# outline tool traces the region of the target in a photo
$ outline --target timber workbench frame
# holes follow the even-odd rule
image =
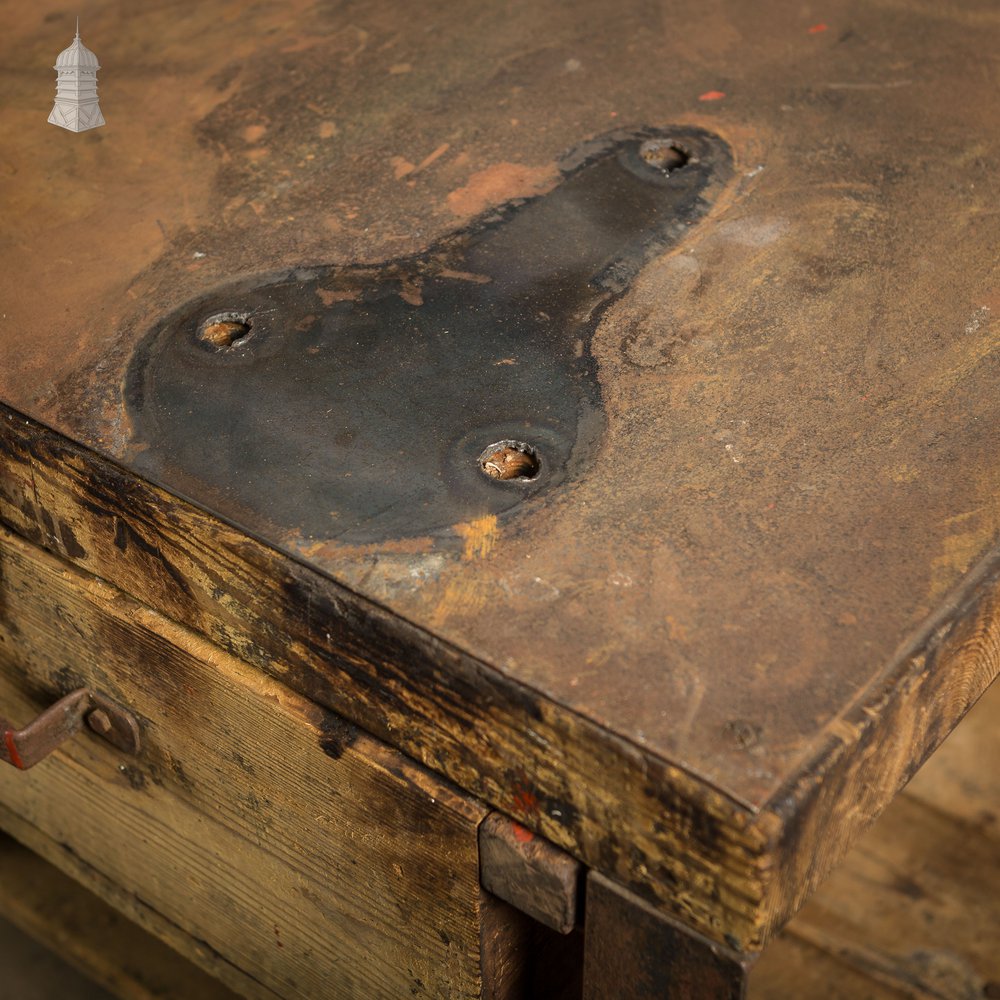
[[[289,735],[362,760],[375,802],[398,795],[455,840],[459,882],[482,862],[474,834],[491,814],[540,842],[564,912],[580,877],[587,997],[741,996],[755,957],[1000,672],[997,416],[997,102],[983,97],[1000,22],[991,4],[837,0],[812,19],[784,3],[532,2],[223,5],[132,11],[106,0],[85,31],[101,58],[104,128],[76,136],[28,115],[43,53],[58,51],[70,21],[52,5],[12,18],[0,51],[10,101],[0,113],[0,314],[0,520],[11,534],[0,555],[22,574],[24,588],[0,593],[12,645],[36,652],[0,658],[5,695],[34,712],[81,685],[51,650],[60,629],[30,605],[33,573],[93,603],[78,643],[103,655],[146,629],[197,655],[206,686],[236,676],[262,707],[287,697]],[[182,700],[155,702],[156,667],[143,685],[124,666],[93,671],[127,711],[139,700],[186,726]],[[198,796],[169,767],[169,740],[152,739],[162,769],[132,772],[138,797],[162,779],[183,802]],[[39,794],[2,813],[7,829],[55,829]],[[491,909],[470,894],[454,921],[467,931]],[[210,729],[205,755],[227,755],[227,735]],[[404,828],[387,804],[369,825]],[[530,913],[537,871],[514,903]],[[385,774],[419,772],[390,794]]]

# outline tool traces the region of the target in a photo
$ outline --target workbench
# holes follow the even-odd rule
[[[61,698],[74,736],[29,770],[0,766],[0,826],[244,995],[265,997],[570,996],[597,998],[743,996],[756,957],[1000,672],[997,270],[998,8],[988,0],[785,3],[512,0],[508,2],[91,4],[79,32],[98,57],[103,127],[75,134],[48,124],[55,57],[74,31],[70,14],[47,0],[30,8],[1,2],[0,235],[0,714],[9,721],[3,759],[24,765],[16,731]]]

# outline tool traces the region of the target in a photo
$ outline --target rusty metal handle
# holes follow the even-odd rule
[[[82,687],[63,697],[22,729],[16,729],[13,724],[0,716],[0,759],[22,770],[26,770],[43,759],[65,741],[82,730],[85,723],[97,734],[121,750],[134,755],[140,750],[140,737],[138,723],[130,712],[100,694]]]

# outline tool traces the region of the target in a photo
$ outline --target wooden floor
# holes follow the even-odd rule
[[[882,1000],[905,997],[944,1000],[1000,998],[1000,761],[1000,685],[995,685],[764,956],[752,976],[751,999]],[[28,934],[48,943],[68,962],[117,997],[221,1000],[232,995],[105,905],[11,841],[0,839],[0,903],[7,918]],[[18,1000],[34,997],[60,996],[61,1000],[88,1000],[99,995],[85,979],[67,982],[60,964],[43,965],[38,953],[25,947],[10,947],[1,957],[0,1000],[7,1000],[6,987],[19,982]]]

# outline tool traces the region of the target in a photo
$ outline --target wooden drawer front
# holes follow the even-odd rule
[[[21,726],[67,691],[87,685],[129,707],[141,721],[143,749],[130,758],[90,733],[79,735],[29,772],[0,764],[0,825],[125,906],[247,995],[267,997],[471,997],[481,995],[481,932],[500,919],[497,904],[480,893],[476,830],[485,810],[395,752],[97,579],[86,576],[5,531],[0,536],[0,713]]]

